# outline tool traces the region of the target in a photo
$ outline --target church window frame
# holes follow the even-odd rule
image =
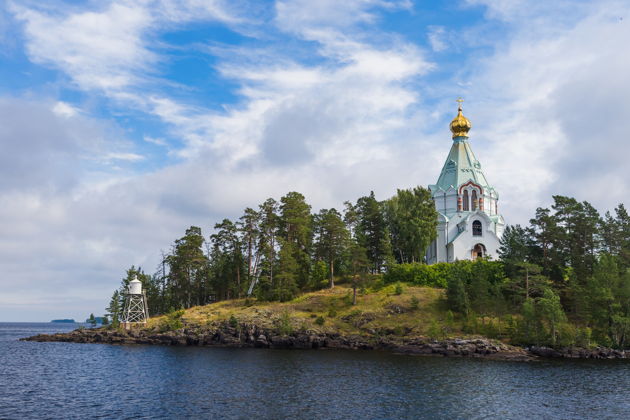
[[[483,236],[483,226],[481,221],[477,220],[476,220],[472,222],[472,235],[475,236]]]
[[[471,209],[472,211],[476,211],[478,208],[478,204],[477,191],[474,189],[473,188],[471,195]]]
[[[470,205],[469,200],[469,196],[468,191],[466,188],[463,192],[463,211],[469,211]]]

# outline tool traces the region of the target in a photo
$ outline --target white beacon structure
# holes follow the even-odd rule
[[[136,278],[129,283],[129,287],[128,288],[129,294],[136,295],[142,294],[142,283]]]
[[[133,280],[129,282],[128,288],[125,297],[125,304],[123,312],[123,317],[122,321],[124,328],[129,329],[131,328],[132,324],[146,324],[149,317],[148,313],[148,309],[146,296],[142,288],[142,284],[135,275]]]

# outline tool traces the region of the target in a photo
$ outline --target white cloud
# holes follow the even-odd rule
[[[40,299],[59,298],[71,290],[74,296],[103,296],[103,306],[108,298],[104,291],[116,287],[122,271],[132,263],[153,270],[160,248],[165,248],[192,223],[207,227],[223,217],[236,217],[241,208],[253,206],[270,196],[278,198],[290,190],[302,190],[316,206],[341,206],[344,199],[352,199],[374,188],[382,197],[401,184],[381,175],[382,171],[408,178],[419,172],[399,165],[401,157],[412,167],[419,152],[408,154],[390,142],[390,136],[399,136],[402,145],[414,135],[405,125],[409,106],[418,101],[416,93],[405,84],[432,68],[419,49],[399,41],[375,48],[362,41],[356,32],[338,33],[311,27],[320,40],[322,57],[330,62],[307,66],[279,53],[267,60],[275,65],[254,66],[238,59],[222,62],[222,74],[241,84],[242,102],[221,112],[200,109],[153,92],[139,97],[128,87],[142,79],[146,65],[157,59],[141,38],[151,19],[140,9],[135,11],[140,18],[113,29],[113,37],[133,36],[132,50],[118,57],[112,48],[102,54],[87,48],[93,36],[84,21],[85,15],[108,22],[117,7],[139,7],[112,3],[96,17],[87,12],[60,18],[22,10],[20,16],[26,23],[32,57],[60,67],[83,89],[104,89],[108,95],[136,102],[171,125],[173,133],[186,145],[180,152],[184,162],[142,175],[117,174],[116,168],[102,168],[102,174],[80,175],[83,182],[64,192],[53,195],[37,192],[0,194],[5,205],[0,213],[2,224],[11,224],[11,234],[22,239],[0,244],[0,253],[13,256],[0,262],[3,270],[25,290],[39,284],[49,285],[40,290]],[[42,31],[45,22],[80,31],[69,46],[57,45],[62,51],[46,52]],[[89,154],[103,161],[121,160],[133,163],[143,156],[113,144],[100,152]],[[27,260],[33,251],[47,255],[44,260],[26,270],[11,262]],[[116,68],[122,83],[110,83],[109,73],[92,65],[104,60]],[[72,108],[56,105],[56,114],[67,116]],[[38,240],[36,250],[26,244]],[[64,119],[69,124],[81,115]],[[162,142],[147,136],[146,142]],[[29,303],[16,298],[15,303]]]
[[[0,194],[6,191],[32,190],[43,191],[68,191],[81,184],[84,177],[101,169],[93,165],[99,156],[131,147],[117,127],[79,114],[72,107],[60,102],[52,104],[47,101],[39,102],[12,97],[0,97],[0,143],[3,151],[0,155]]]
[[[27,53],[34,62],[55,67],[66,73],[83,90],[99,90],[116,99],[137,101],[141,95],[134,90],[157,77],[156,66],[160,65],[161,57],[154,49],[150,39],[158,29],[191,21],[206,20],[215,20],[230,24],[242,22],[233,13],[226,2],[218,0],[189,0],[185,1],[159,0],[129,1],[123,0],[104,1],[100,9],[80,11],[76,9],[66,13],[54,12],[44,6],[40,9],[14,4],[12,10],[16,17],[24,23],[24,29],[27,40]]]
[[[161,146],[167,146],[167,142],[162,138],[157,137],[145,136],[144,135],[143,139],[145,142],[156,145]]]
[[[315,27],[325,27],[344,28],[360,23],[372,23],[379,17],[375,9],[411,9],[412,3],[408,0],[346,0],[341,2],[334,0],[319,0],[315,2],[308,0],[278,0],[276,4],[277,22],[279,26],[286,30],[302,34],[306,28]]]
[[[559,20],[572,16],[575,21],[561,30],[547,30],[546,23],[555,19],[553,12],[559,5],[541,10],[542,6],[532,6],[528,13],[537,10],[541,13],[531,21],[517,19],[523,12],[521,8],[502,7],[499,12],[502,18],[513,23],[513,31],[507,39],[500,43],[495,54],[469,64],[473,69],[467,96],[479,102],[470,108],[476,112],[472,134],[475,141],[482,144],[482,161],[487,169],[499,177],[490,179],[501,188],[503,211],[510,217],[507,222],[526,222],[537,206],[549,205],[552,194],[563,194],[590,201],[600,210],[610,209],[626,199],[630,192],[626,183],[614,181],[625,179],[624,134],[630,130],[630,122],[622,116],[628,109],[623,99],[630,93],[630,84],[625,76],[630,72],[630,58],[620,53],[630,36],[630,26],[621,24],[617,16],[627,15],[630,9],[626,3],[602,2],[591,8],[586,16],[581,16],[569,4],[560,3],[568,8]]]
[[[138,3],[111,3],[99,12],[87,11],[64,15],[51,14],[27,8],[15,7],[16,17],[24,22],[25,33],[28,39],[27,52],[33,61],[59,68],[65,72],[83,89],[101,89],[107,91],[123,89],[131,84],[139,82],[142,77],[136,73],[140,70],[148,70],[150,64],[155,62],[157,58],[144,44],[143,35],[152,23],[152,18],[147,10]]]
[[[113,152],[114,153],[109,153],[105,156],[105,160],[118,160],[134,162],[140,161],[145,159],[145,157],[141,155],[135,153]]]
[[[440,26],[435,26],[433,25],[428,28],[429,30],[427,35],[429,40],[429,42],[433,51],[438,52],[444,51],[448,47],[445,37],[446,31],[444,27]]]
[[[67,103],[62,101],[57,101],[52,108],[52,110],[56,115],[69,118],[74,116],[78,114],[79,110],[75,107]]]
[[[461,70],[448,80],[427,85],[422,77],[438,67],[426,52],[400,37],[378,31],[376,25],[383,10],[411,8],[408,2],[360,1],[338,2],[279,1],[274,22],[281,31],[308,43],[309,60],[301,61],[283,49],[242,46],[217,53],[219,74],[238,86],[239,100],[217,112],[167,96],[158,90],[137,91],[163,59],[149,41],[158,21],[168,26],[195,19],[218,19],[231,24],[239,24],[221,3],[190,2],[180,8],[176,2],[110,2],[97,11],[60,14],[16,8],[25,26],[31,59],[60,68],[82,89],[97,91],[156,116],[170,125],[169,138],[181,140],[180,161],[153,172],[139,174],[114,168],[149,159],[121,139],[120,133],[95,122],[65,102],[37,106],[19,101],[0,101],[0,140],[6,153],[0,156],[0,269],[12,283],[10,303],[28,305],[25,291],[37,290],[36,301],[49,306],[52,299],[74,305],[81,299],[89,299],[88,314],[117,285],[125,267],[138,263],[151,272],[157,262],[159,249],[164,249],[192,223],[207,228],[222,217],[237,217],[241,209],[293,190],[302,191],[315,208],[336,206],[374,190],[381,200],[401,188],[434,183],[451,143],[445,116],[455,114],[454,97],[466,96],[465,113],[472,121],[471,141],[489,179],[500,190],[501,208],[509,223],[526,222],[538,205],[547,204],[552,193],[568,194],[593,201],[599,208],[610,208],[630,194],[625,181],[625,135],[628,131],[626,96],[630,91],[628,58],[622,53],[630,32],[615,16],[627,16],[627,5],[613,2],[559,16],[560,26],[549,26],[559,5],[544,9],[533,3],[486,2],[490,18],[510,22],[509,32],[492,42],[491,55],[461,53]],[[433,50],[439,52],[452,34],[435,26]],[[110,35],[87,24],[91,21],[110,27],[112,41],[101,50],[90,46],[108,42]],[[163,137],[144,136],[144,143],[167,145]],[[444,97],[436,106],[428,106],[427,95]],[[59,39],[48,40],[47,28],[52,26]],[[113,46],[129,43],[130,48],[120,52]],[[124,10],[130,13],[118,23],[117,16]],[[86,170],[86,160],[100,166]]]

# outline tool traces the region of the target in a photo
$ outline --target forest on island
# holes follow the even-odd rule
[[[214,226],[214,231],[206,238],[199,227],[189,227],[182,238],[176,240],[153,274],[149,274],[140,268],[131,267],[112,297],[107,312],[116,325],[123,303],[123,292],[134,275],[143,282],[152,316],[221,300],[250,296],[265,301],[289,301],[301,293],[335,286],[335,281],[350,285],[358,294],[392,283],[446,288],[449,323],[454,316],[468,333],[508,339],[513,343],[526,345],[630,347],[630,218],[623,204],[602,216],[591,204],[562,196],[554,196],[552,208],[538,208],[528,226],[507,226],[501,242],[500,260],[462,261],[425,265],[423,252],[436,236],[437,215],[429,190],[417,187],[398,191],[394,197],[379,202],[372,192],[353,203],[345,202],[343,210],[323,209],[314,214],[302,193],[290,192],[278,200],[268,199],[255,209],[247,208],[238,220],[225,219]]]
[[[151,314],[160,314],[177,309],[206,304],[221,300],[251,296],[260,300],[281,301],[291,300],[300,293],[334,286],[335,279],[362,282],[369,273],[381,273],[396,263],[415,263],[423,260],[424,251],[436,235],[437,215],[429,190],[419,187],[398,191],[395,196],[385,201],[378,201],[373,192],[359,199],[354,203],[346,202],[342,211],[332,208],[313,213],[304,196],[297,192],[290,192],[277,200],[269,198],[256,208],[246,208],[237,220],[225,219],[215,225],[213,232],[206,238],[199,227],[193,226],[186,230],[185,235],[174,242],[169,253],[163,255],[161,263],[154,273],[149,274],[140,268],[130,267],[118,290],[114,292],[107,312],[116,319],[122,308],[124,290],[135,275],[143,283]]]

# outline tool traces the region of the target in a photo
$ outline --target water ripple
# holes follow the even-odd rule
[[[630,407],[630,364],[626,361],[548,361],[533,363],[496,362],[487,360],[434,358],[394,355],[382,352],[300,351],[139,346],[117,346],[93,344],[19,342],[16,338],[74,327],[51,324],[0,324],[0,419],[56,418],[73,419],[175,419],[179,418],[262,419],[497,419],[612,419],[625,418]]]

